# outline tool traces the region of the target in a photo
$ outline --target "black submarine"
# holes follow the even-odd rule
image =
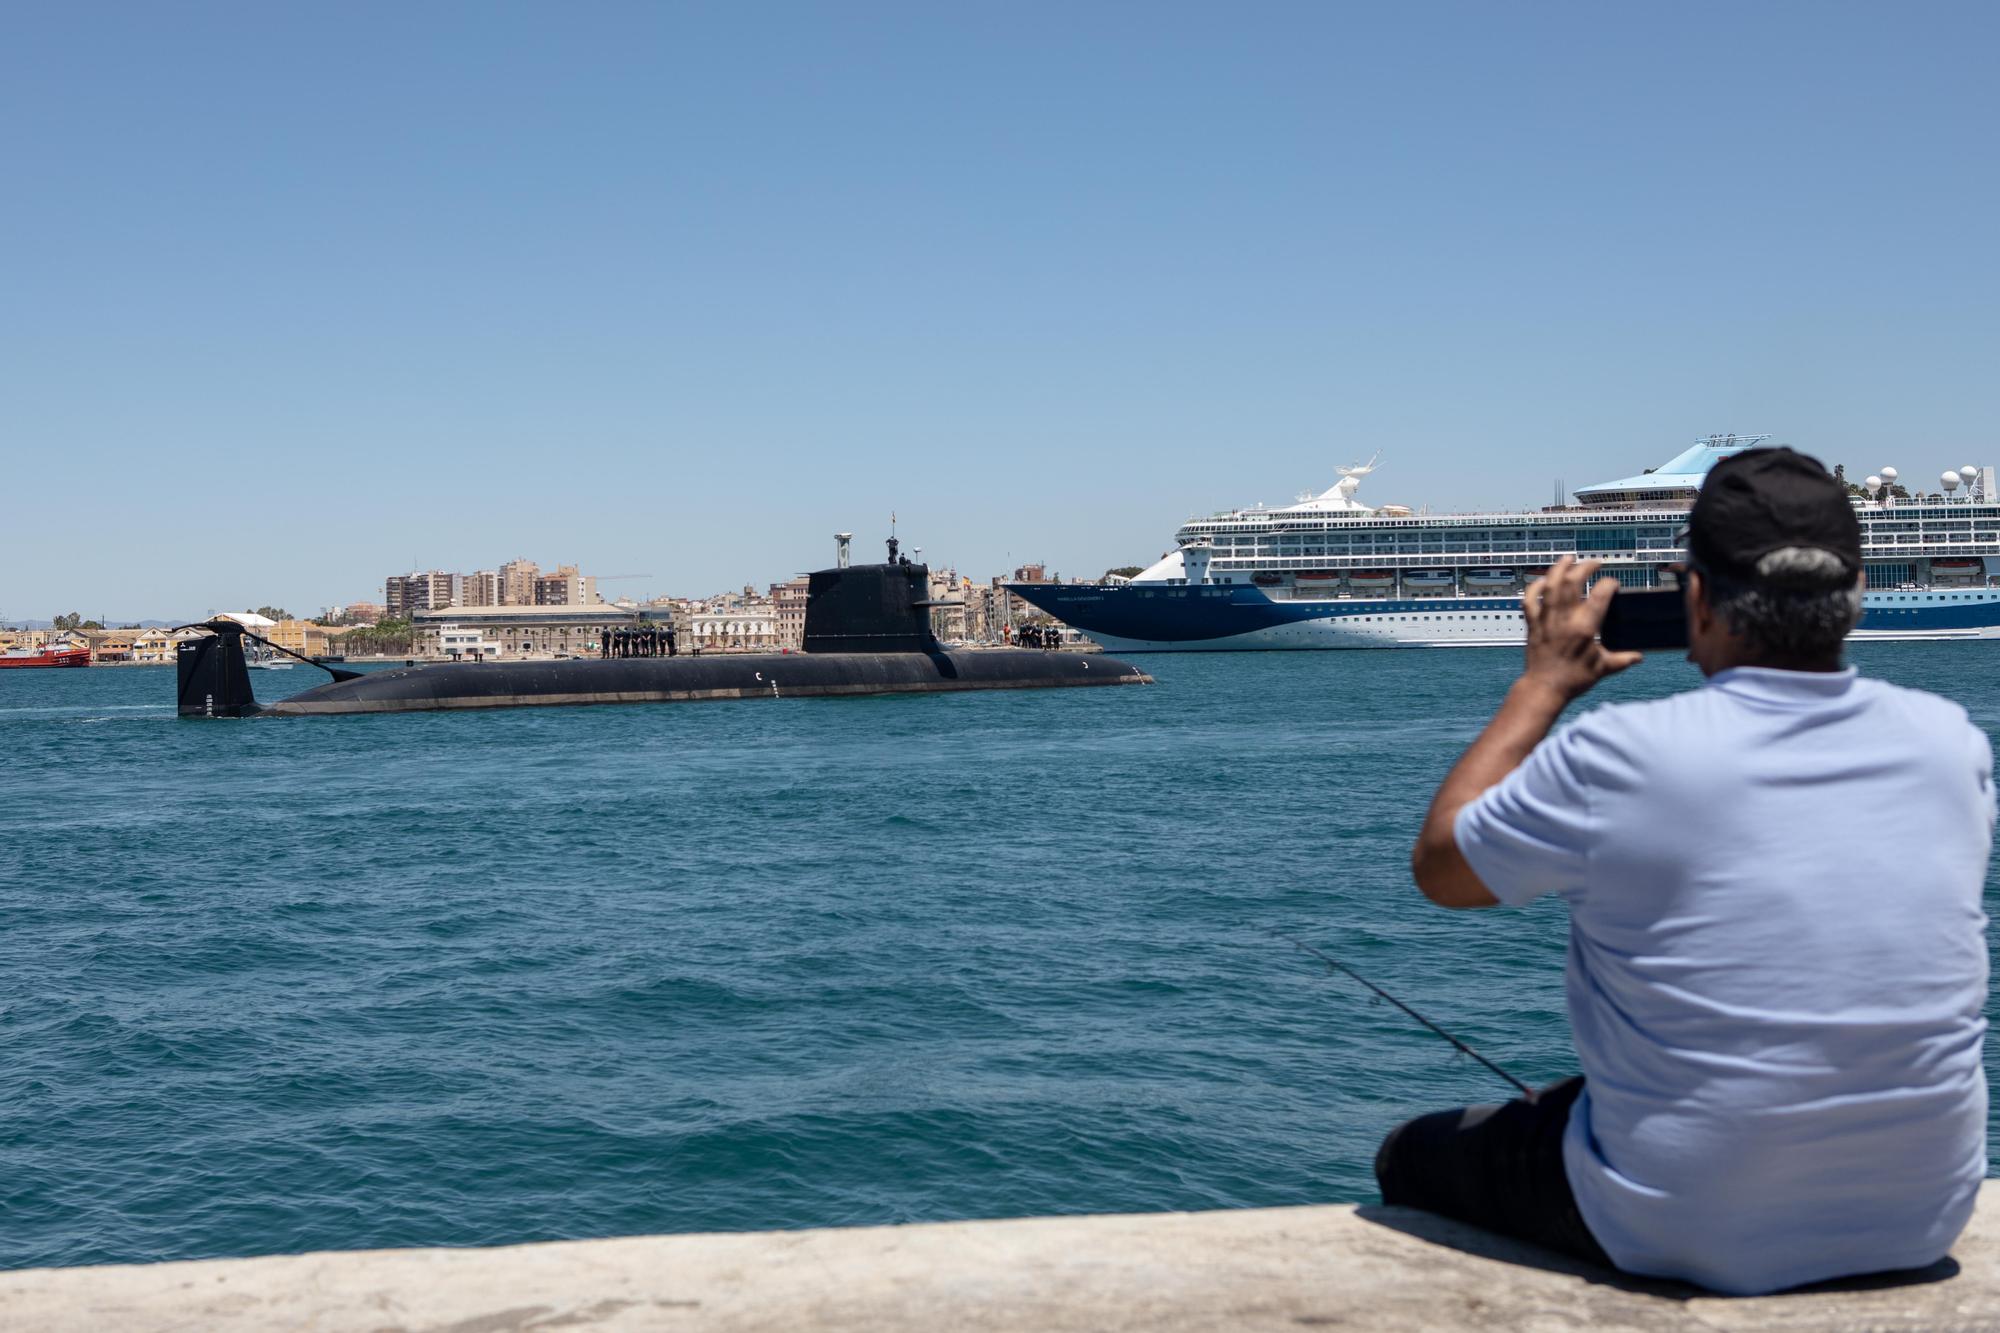
[[[489,708],[1151,684],[1151,677],[1128,663],[1102,655],[1020,649],[950,651],[938,643],[931,626],[928,569],[898,556],[891,538],[889,563],[828,568],[810,574],[802,653],[691,656],[678,654],[670,628],[607,633],[600,657],[549,661],[436,663],[364,673],[344,670],[281,648],[230,621],[212,620],[189,626],[210,632],[178,645],[178,711],[181,717],[299,716]],[[245,637],[329,672],[333,680],[269,704],[254,699],[242,644]]]

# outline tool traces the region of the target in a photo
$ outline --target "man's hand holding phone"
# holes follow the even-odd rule
[[[1591,579],[1602,566],[1599,560],[1582,561],[1566,554],[1526,590],[1522,603],[1527,632],[1526,665],[1522,681],[1550,691],[1565,704],[1585,693],[1600,680],[1640,661],[1643,655],[1639,651],[1609,649],[1599,642],[1599,634],[1619,585],[1614,577],[1602,579],[1586,594]]]

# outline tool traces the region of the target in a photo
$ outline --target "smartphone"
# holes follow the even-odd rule
[[[1683,591],[1673,589],[1652,591],[1619,591],[1612,597],[1600,630],[1600,639],[1605,648],[1614,651],[1638,650],[1643,651],[1686,649],[1690,643]]]

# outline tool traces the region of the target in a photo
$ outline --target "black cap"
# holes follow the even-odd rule
[[[1838,556],[1849,582],[1862,571],[1861,530],[1846,489],[1817,460],[1786,447],[1750,449],[1717,462],[1707,474],[1691,512],[1687,544],[1695,566],[1738,581],[1756,581],[1758,561],[1776,549],[1794,547],[1822,550]]]

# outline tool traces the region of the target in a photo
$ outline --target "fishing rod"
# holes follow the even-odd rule
[[[1279,938],[1291,943],[1294,947],[1326,964],[1331,971],[1347,976],[1365,987],[1447,1041],[1460,1052],[1470,1057],[1518,1089],[1529,1103],[1537,1100],[1537,1094],[1535,1090],[1455,1036],[1402,1001],[1335,958],[1291,936],[1273,932]]]

